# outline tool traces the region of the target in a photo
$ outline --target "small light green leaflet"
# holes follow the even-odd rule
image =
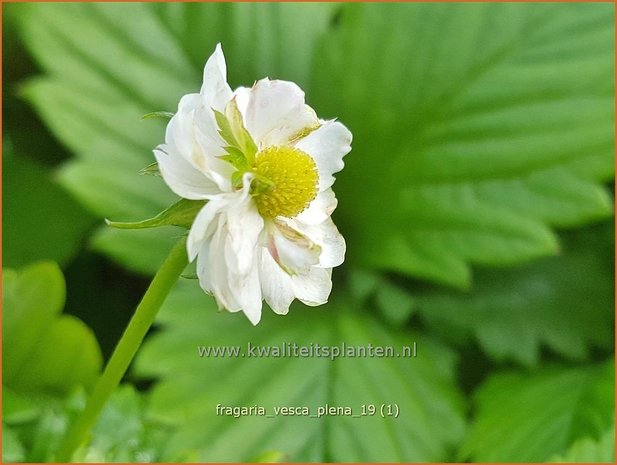
[[[75,317],[60,314],[65,298],[65,288],[64,279],[58,266],[52,262],[42,262],[30,266],[18,272],[10,269],[3,270],[3,293],[2,297],[3,319],[2,324],[3,364],[3,383],[17,393],[34,393],[65,394],[78,385],[90,386],[96,379],[101,368],[102,358],[95,336],[88,327]]]
[[[599,439],[586,438],[578,440],[568,449],[566,453],[552,457],[550,462],[567,463],[615,463],[615,428],[614,425]]]
[[[588,357],[592,347],[610,350],[613,346],[614,306],[614,229],[611,221],[562,235],[562,250],[559,256],[546,258],[518,268],[499,270],[477,270],[474,288],[468,292],[446,291],[440,288],[425,292],[418,290],[414,293],[418,312],[430,329],[449,341],[460,344],[474,338],[492,359],[499,361],[513,361],[529,366],[538,364],[542,347],[574,360],[582,360]]]
[[[177,226],[190,229],[195,217],[204,206],[206,202],[202,201],[181,199],[172,205],[153,218],[137,222],[118,222],[109,220],[105,220],[109,226],[120,229],[142,229],[155,228],[163,226]]]
[[[254,463],[283,463],[288,462],[288,457],[283,453],[279,451],[269,451],[256,455],[247,462]]]
[[[345,224],[349,263],[366,267],[397,271],[419,278],[464,288],[471,284],[470,264],[511,265],[558,252],[559,245],[552,227],[577,226],[611,215],[612,199],[601,184],[614,176],[614,5],[595,3],[557,4],[531,3],[476,3],[348,4],[343,7],[339,25],[323,38],[318,49],[311,99],[319,115],[336,115],[354,134],[353,151],[345,158],[346,168],[337,176],[338,224]]]
[[[159,462],[162,447],[173,428],[145,418],[145,399],[130,385],[123,385],[116,390],[104,408],[94,428],[92,439],[75,453],[73,460],[79,462],[122,462],[126,463]],[[46,400],[40,402],[41,406],[38,416],[28,421],[10,422],[10,429],[3,423],[3,433],[8,430],[12,436],[18,436],[27,447],[16,450],[13,438],[8,443],[3,435],[3,458],[14,456],[21,450],[20,460],[27,462],[54,462],[54,452],[66,432],[69,421],[73,421],[85,405],[86,395],[83,389],[78,389],[62,399]]]
[[[100,218],[123,220],[152,217],[172,203],[175,196],[158,176],[138,176],[141,169],[153,161],[152,149],[164,141],[165,121],[158,117],[141,121],[143,115],[157,109],[175,111],[181,96],[199,89],[204,64],[218,41],[222,43],[227,57],[232,87],[251,84],[256,79],[267,76],[295,81],[305,89],[309,85],[314,46],[318,37],[322,35],[339,7],[333,4],[240,3],[236,4],[181,3],[157,5],[137,2],[121,4],[87,3],[9,5],[19,23],[22,38],[45,73],[42,77],[24,83],[23,94],[33,105],[54,134],[77,156],[59,172],[60,182],[84,205]],[[105,226],[95,235],[92,244],[95,249],[110,256],[132,270],[153,275],[170,246],[169,232],[164,230],[138,231],[115,231]]]
[[[463,434],[463,406],[454,379],[454,354],[437,342],[420,334],[392,331],[373,317],[371,309],[361,309],[343,297],[333,298],[329,304],[316,308],[294,305],[287,316],[278,316],[266,308],[259,326],[254,327],[241,315],[217,311],[213,299],[202,292],[194,282],[180,281],[160,312],[158,321],[163,330],[148,340],[137,355],[134,375],[160,379],[151,393],[148,416],[177,426],[178,430],[168,441],[163,460],[174,460],[179,452],[192,451],[195,461],[248,461],[267,451],[277,451],[291,461],[313,462],[380,461],[446,461]],[[247,345],[272,346],[287,343],[332,345],[343,341],[351,345],[367,344],[393,346],[397,351],[403,346],[417,342],[417,358],[314,358],[200,357],[198,346],[239,346],[246,351]],[[278,418],[216,416],[216,407],[218,403],[229,406],[266,406],[272,414],[274,407],[310,406],[314,414],[319,406],[350,406],[359,414],[362,404],[398,404],[401,413],[398,418],[376,416],[359,418],[336,416],[316,418],[286,416]]]
[[[76,453],[74,460],[82,462],[98,462],[151,463],[161,461],[161,451],[172,429],[168,426],[146,418],[145,411],[145,399],[130,385],[123,385],[115,392],[103,411],[93,431],[92,440],[87,446]]]
[[[2,395],[2,417],[3,421],[9,424],[17,424],[31,421],[37,417],[40,412],[39,408],[33,400],[23,395],[16,392],[4,385]]]
[[[25,455],[24,448],[15,432],[9,426],[2,424],[2,463],[8,463],[23,462]]]
[[[543,462],[558,454],[563,454],[573,442],[584,437],[600,438],[614,423],[614,358],[603,363],[579,367],[547,367],[538,373],[512,372],[491,375],[476,394],[471,426],[461,449],[461,459],[477,462]]]

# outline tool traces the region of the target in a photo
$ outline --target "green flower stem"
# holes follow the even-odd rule
[[[184,236],[173,248],[152,281],[136,310],[127,327],[89,398],[84,411],[70,429],[59,448],[56,457],[57,462],[69,462],[76,450],[87,438],[99,415],[112,393],[116,389],[154,320],[165,299],[187,264],[186,240]]]

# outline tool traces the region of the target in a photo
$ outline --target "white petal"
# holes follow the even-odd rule
[[[318,264],[321,251],[320,247],[312,240],[282,221],[277,221],[269,226],[269,239],[267,245],[271,255],[274,259],[288,274],[307,273],[311,267]]]
[[[153,150],[161,175],[172,191],[181,197],[188,199],[197,200],[207,199],[221,192],[219,186],[201,172],[195,168],[170,146],[162,145]]]
[[[168,124],[166,132],[166,143],[177,147],[180,152],[189,160],[202,153],[194,154],[199,149],[203,149],[203,154],[210,157],[219,156],[225,153],[222,147],[223,141],[219,135],[212,108],[204,104],[203,97],[199,94],[187,94],[182,97],[179,103],[177,111]],[[204,163],[199,160],[194,160],[197,168],[202,168]]]
[[[270,131],[263,136],[260,142],[262,147],[273,146],[278,146],[292,144],[302,137],[303,133],[305,134],[315,130],[320,127],[320,121],[312,108],[308,105],[304,105],[291,111],[280,121],[279,126]]]
[[[257,248],[259,238],[264,226],[264,222],[261,216],[260,216],[254,203],[250,198],[246,198],[227,211],[227,227],[229,240],[234,266],[237,267],[237,273],[243,275],[249,272],[252,266],[254,259],[254,253]]]
[[[219,129],[212,108],[204,105],[200,105],[195,109],[194,116],[195,125],[198,130],[197,135],[200,144],[208,155],[217,157],[225,154],[226,152],[223,147],[227,145],[221,137],[219,133]]]
[[[264,226],[264,222],[249,195],[250,184],[253,177],[249,174],[245,174],[243,181],[243,189],[234,203],[226,212],[227,223],[226,228],[227,232],[224,252],[227,266],[229,289],[245,314],[254,325],[258,323],[261,317],[262,299],[261,288],[259,278],[259,267],[261,248],[258,243]]]
[[[226,67],[225,58],[220,43],[216,47],[214,52],[208,59],[204,68],[203,78],[203,82],[200,93],[204,96],[204,105],[208,108],[213,108],[219,111],[223,110],[226,104],[232,98],[232,92],[227,82]]]
[[[329,188],[318,193],[316,197],[305,210],[295,217],[294,219],[304,224],[311,225],[319,224],[329,218],[332,213],[336,208],[338,202],[332,189]]]
[[[261,317],[262,301],[261,287],[259,277],[259,267],[256,259],[251,263],[251,267],[247,273],[243,274],[232,272],[234,271],[228,268],[229,273],[228,278],[229,288],[244,313],[254,326],[259,322]]]
[[[189,261],[193,261],[202,248],[203,243],[213,234],[217,224],[214,222],[215,216],[227,207],[234,199],[225,194],[221,194],[212,198],[198,213],[195,218],[191,227],[187,240],[187,249]]]
[[[245,87],[238,87],[234,92],[233,98],[235,98],[237,107],[244,119],[243,122],[246,128],[246,119],[247,109],[251,96],[252,89]]]
[[[263,228],[263,219],[259,216],[255,207],[250,201],[249,194],[251,183],[254,176],[250,173],[246,173],[243,177],[243,187],[242,191],[220,194],[212,197],[208,203],[200,210],[192,224],[187,241],[188,260],[193,261],[201,247],[201,243],[208,239],[214,232],[211,226],[216,215],[222,214],[226,235],[233,231],[232,235],[238,244],[234,250],[240,254],[245,253],[241,246],[243,237],[247,237],[251,234],[258,236]],[[251,254],[256,240],[243,247],[248,247]],[[244,231],[255,225],[257,231]],[[232,263],[236,267],[236,260]]]
[[[231,191],[230,177],[235,168],[230,164],[218,157],[226,153],[223,147],[225,144],[218,132],[218,128],[212,109],[204,106],[200,94],[187,94],[181,100],[177,112],[168,124],[166,134],[166,141],[168,145],[175,146],[180,154],[196,168],[217,183],[221,191],[227,192]]]
[[[246,91],[235,91],[242,98],[238,108],[246,107],[244,117],[247,129],[260,148],[272,145],[282,145],[288,142],[290,137],[307,127],[317,126],[319,122],[313,110],[305,104],[304,93],[296,84],[286,81],[263,79],[255,84],[246,99]]]
[[[214,292],[214,287],[212,279],[210,258],[210,249],[211,245],[209,239],[208,241],[199,242],[199,246],[197,258],[196,271],[200,285],[200,286],[206,293],[211,294]]]
[[[332,288],[331,273],[331,269],[319,268],[313,267],[308,274],[300,275],[296,275],[291,278],[293,291],[296,297],[305,304],[311,306],[316,306],[326,303]]]
[[[196,108],[200,105],[201,97],[199,94],[186,94],[181,99],[178,105],[178,109],[167,125],[166,129],[165,138],[166,144],[176,147],[177,151],[185,156],[193,150],[193,142],[188,136],[192,135],[193,115]]]
[[[216,225],[214,233],[209,239],[204,242],[198,256],[197,263],[197,272],[200,284],[203,290],[213,295],[220,309],[224,309],[233,312],[240,311],[241,308],[230,289],[228,283],[228,272],[225,260],[224,248],[225,236],[224,231],[225,221],[223,216],[220,215],[216,217]]]
[[[324,123],[321,127],[299,141],[295,146],[310,155],[314,160],[317,166],[319,177],[319,190],[321,191],[331,187],[335,180],[333,174],[343,169],[344,165],[343,158],[351,149],[350,145],[352,140],[352,136],[350,132],[344,125],[337,121],[329,121]]]
[[[261,256],[261,267],[260,274],[262,294],[268,304],[275,313],[283,315],[287,314],[290,306],[295,297],[293,291],[290,276],[282,270],[278,264],[274,260],[268,251],[264,250]]]
[[[310,225],[304,224],[297,220],[289,220],[293,227],[305,235],[322,248],[319,258],[319,266],[325,268],[331,268],[341,265],[344,261],[346,249],[346,244],[344,239],[333,222],[329,217],[324,221],[317,225]]]

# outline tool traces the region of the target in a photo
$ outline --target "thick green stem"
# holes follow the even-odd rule
[[[62,462],[69,462],[78,447],[86,440],[100,413],[109,398],[120,382],[153,322],[158,311],[175,283],[187,264],[186,240],[184,236],[173,248],[151,283],[136,310],[88,400],[85,409],[69,430],[58,450],[55,461]]]

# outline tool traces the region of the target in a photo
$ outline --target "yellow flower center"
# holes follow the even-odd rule
[[[263,217],[272,218],[279,216],[292,218],[302,212],[316,196],[318,175],[315,163],[309,155],[297,148],[272,146],[257,153],[255,159],[252,170],[256,177],[252,191],[258,210]]]

